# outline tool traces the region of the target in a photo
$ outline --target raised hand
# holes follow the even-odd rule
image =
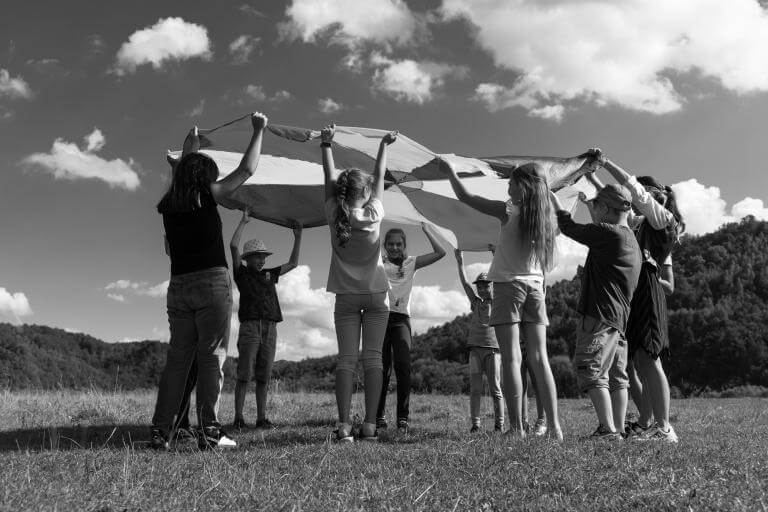
[[[321,143],[331,143],[334,137],[335,133],[335,124],[331,124],[324,127],[321,131]]]
[[[240,222],[243,224],[247,224],[250,220],[250,211],[248,207],[243,208],[243,214]]]
[[[253,112],[251,116],[251,120],[253,127],[254,131],[258,132],[264,130],[268,123],[268,117],[264,114],[260,112]]]
[[[396,140],[399,133],[398,131],[394,131],[387,133],[382,139],[382,143],[388,145],[392,144]]]
[[[198,126],[194,126],[188,133],[184,141],[182,149],[182,155],[186,156],[185,155],[199,151],[200,147],[200,142],[198,130]]]

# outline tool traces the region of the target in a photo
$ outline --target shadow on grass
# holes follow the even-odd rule
[[[23,429],[0,432],[0,452],[24,450],[36,451],[117,448],[122,449],[127,447],[137,449],[149,448],[149,429],[148,425],[122,424],[120,425],[90,425],[45,427],[30,429]]]

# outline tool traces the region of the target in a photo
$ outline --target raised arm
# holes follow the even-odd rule
[[[661,265],[659,274],[658,279],[666,295],[670,295],[674,293],[675,284],[674,283],[674,277],[673,268],[671,264],[666,263]]]
[[[504,202],[495,200],[491,200],[469,193],[461,182],[455,170],[450,162],[443,159],[439,159],[439,163],[446,169],[450,183],[457,198],[462,202],[480,212],[497,218],[503,223],[507,221],[506,206]]]
[[[550,198],[553,208],[555,209],[559,228],[561,233],[578,242],[590,247],[598,245],[604,241],[605,233],[594,224],[580,224],[575,222],[569,212],[563,208],[557,196],[554,192],[550,192]]]
[[[438,261],[445,256],[446,252],[434,236],[429,230],[426,224],[422,221],[421,226],[422,230],[431,244],[433,251],[432,253],[425,254],[417,257],[415,263],[415,269],[417,270],[432,264]]]
[[[239,246],[242,233],[246,225],[250,219],[248,210],[247,208],[243,210],[243,214],[230,242],[230,248],[232,259],[232,266],[233,270],[238,267],[241,263],[240,251]]]
[[[324,174],[325,201],[335,197],[335,185],[339,174],[335,167],[332,152],[332,142],[335,132],[335,124],[325,126],[321,131],[321,146],[322,162]]]
[[[280,276],[296,268],[298,264],[303,227],[300,222],[296,222],[293,228],[294,240],[294,245],[288,262],[280,266]]]
[[[376,161],[374,170],[373,185],[371,193],[371,199],[380,199],[383,197],[384,187],[384,178],[387,167],[387,147],[396,140],[398,133],[396,130],[385,135],[381,140]]]
[[[244,182],[254,174],[258,165],[262,145],[263,133],[268,121],[266,116],[258,112],[254,112],[251,117],[253,131],[251,139],[239,166],[231,173],[223,179],[212,184],[211,189],[212,194],[217,203],[222,199],[226,198],[239,188]]]
[[[454,252],[458,267],[458,273],[460,282],[471,304],[478,299],[477,295],[472,287],[468,282],[466,277],[464,268],[462,251],[456,248]]]

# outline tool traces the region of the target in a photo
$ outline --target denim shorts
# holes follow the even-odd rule
[[[600,320],[589,316],[583,316],[577,334],[577,339],[574,360],[579,386],[583,392],[596,388],[607,388],[611,391],[626,389],[628,385],[627,364],[628,346],[624,335],[617,329],[607,325]]]
[[[516,280],[508,282],[493,282],[493,302],[490,316],[489,325],[493,326],[518,323],[528,323],[549,325],[546,309],[544,287],[541,281]]]
[[[248,382],[252,379],[261,383],[269,382],[276,351],[276,323],[268,320],[250,320],[241,322],[237,344],[238,352],[237,380]]]

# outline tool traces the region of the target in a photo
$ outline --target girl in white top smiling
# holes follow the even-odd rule
[[[412,340],[412,332],[410,322],[410,299],[415,271],[434,263],[445,255],[445,251],[427,228],[426,224],[422,223],[421,228],[432,246],[433,252],[416,257],[408,256],[406,252],[406,234],[402,229],[394,228],[387,231],[384,242],[386,254],[384,261],[385,270],[390,284],[389,297],[390,310],[383,348],[383,360],[384,374],[382,390],[377,413],[377,428],[387,428],[385,412],[389,380],[393,363],[397,381],[397,428],[402,433],[407,432],[408,426],[410,390],[410,372],[411,368],[410,351]]]
[[[493,282],[494,298],[489,324],[494,327],[502,358],[503,387],[510,419],[510,432],[525,437],[522,423],[521,330],[527,347],[528,363],[536,375],[537,386],[547,417],[547,436],[561,441],[562,436],[557,409],[557,396],[546,348],[546,327],[548,323],[544,293],[544,272],[554,267],[554,257],[556,225],[552,208],[549,202],[549,187],[544,169],[538,163],[530,162],[513,169],[508,182],[509,201],[491,200],[469,193],[463,185],[449,162],[445,161],[453,190],[459,200],[479,211],[495,218],[500,222],[499,236],[488,277]]]
[[[339,418],[337,440],[343,442],[353,442],[350,412],[354,377],[362,335],[362,360],[364,372],[365,404],[365,417],[360,436],[360,440],[378,440],[375,421],[383,381],[382,348],[389,312],[388,296],[389,284],[381,257],[380,225],[384,215],[382,202],[387,146],[395,141],[397,133],[393,132],[384,136],[381,140],[373,177],[358,169],[350,169],[339,172],[334,167],[331,145],[335,131],[335,124],[324,128],[321,133],[321,146],[325,184],[325,210],[331,233],[332,254],[327,286],[328,291],[336,294],[334,317],[339,351],[335,387]]]

